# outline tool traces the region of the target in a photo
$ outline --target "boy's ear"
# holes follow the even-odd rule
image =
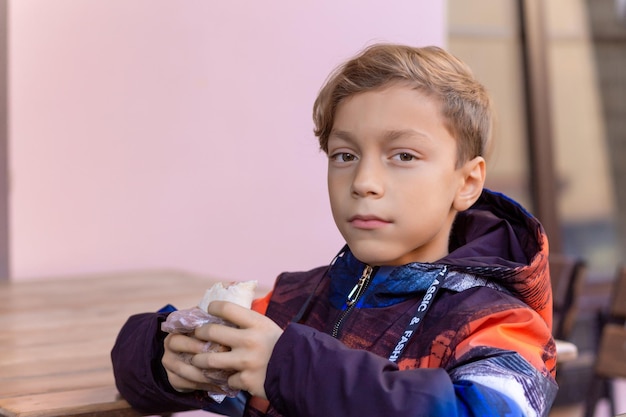
[[[467,209],[473,205],[481,195],[484,185],[486,174],[486,163],[483,157],[478,156],[473,159],[468,161],[460,168],[462,175],[462,183],[458,190],[455,198],[453,204],[454,209],[458,211],[462,211]]]

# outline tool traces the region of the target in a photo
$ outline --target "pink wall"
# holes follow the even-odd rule
[[[445,37],[444,0],[405,0],[388,3],[358,0],[288,1],[44,0],[9,0],[10,70],[11,262],[14,279],[148,268],[177,268],[227,279],[257,279],[269,286],[279,271],[307,269],[329,261],[343,243],[330,217],[325,181],[325,157],[319,152],[312,132],[311,105],[322,82],[337,63],[373,41],[396,41],[417,44],[443,44]]]

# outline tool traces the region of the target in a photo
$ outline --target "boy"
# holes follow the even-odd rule
[[[489,96],[464,64],[439,48],[375,44],[333,72],[320,92],[314,106],[315,132],[328,159],[328,186],[333,218],[347,243],[330,265],[301,273],[280,274],[272,293],[248,310],[226,302],[212,302],[208,312],[235,323],[239,328],[208,324],[196,330],[193,337],[164,334],[158,329],[166,314],[145,314],[131,317],[118,336],[112,355],[118,390],[131,404],[147,413],[202,408],[231,415],[268,416],[547,416],[555,394],[555,349],[551,334],[551,295],[547,266],[548,244],[541,225],[520,206],[503,196],[483,189],[486,171],[484,156],[491,134],[491,112]],[[228,384],[244,393],[217,406],[205,393],[211,384],[202,376],[202,369],[235,370]],[[202,353],[207,340],[231,347],[228,352]]]

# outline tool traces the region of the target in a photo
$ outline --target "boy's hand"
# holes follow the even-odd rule
[[[206,342],[192,337],[179,334],[169,334],[164,341],[164,354],[162,359],[162,363],[166,371],[171,386],[178,391],[185,392],[196,390],[200,390],[214,392],[220,391],[219,387],[207,382],[206,378],[203,374],[203,370],[196,367],[191,364],[191,360],[194,355],[203,351]]]
[[[266,398],[266,394],[264,388],[267,366],[276,342],[282,334],[282,329],[270,319],[261,314],[233,303],[222,301],[213,301],[208,308],[208,313],[220,317],[239,327],[235,328],[217,324],[210,324],[197,328],[194,334],[196,338],[221,344],[230,347],[230,351],[220,352],[199,353],[193,356],[191,363],[199,368],[232,370],[236,371],[228,380],[228,384],[231,388],[245,390],[255,396]]]

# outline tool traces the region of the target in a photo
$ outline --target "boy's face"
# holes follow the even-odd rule
[[[477,173],[468,164],[456,169],[457,153],[456,141],[445,128],[438,101],[405,85],[393,84],[383,88],[357,94],[346,99],[337,106],[334,124],[328,143],[328,188],[333,216],[338,228],[355,256],[363,262],[374,265],[399,265],[411,262],[434,262],[447,254],[449,234],[456,212],[469,207],[475,200],[467,201],[468,172]],[[477,158],[481,176],[484,181],[484,160]]]

